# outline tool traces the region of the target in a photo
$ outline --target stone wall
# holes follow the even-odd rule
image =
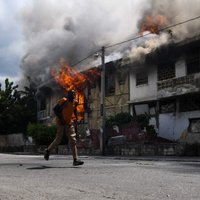
[[[24,138],[22,133],[18,133],[18,134],[0,135],[0,152],[10,152],[23,151],[24,142]]]
[[[106,148],[105,155],[128,156],[196,156],[200,155],[200,145],[193,145],[177,143],[164,143],[162,144],[139,144],[121,145],[117,145],[111,146]],[[101,155],[101,153],[100,149],[84,148],[78,148],[78,154],[81,155]],[[65,145],[59,145],[58,148],[53,151],[52,154],[69,155],[71,155],[71,151],[69,147]],[[43,154],[44,150],[45,147],[40,147],[38,148],[37,149],[37,153],[42,154]]]
[[[166,143],[168,144],[139,144],[123,145],[119,145],[111,147],[110,146],[107,150],[107,152],[109,155],[113,155],[130,156],[172,156],[177,155],[177,152],[178,148],[177,144],[173,144]]]
[[[24,138],[22,133],[17,133],[17,134],[1,135],[0,136],[0,147],[17,146],[23,146],[24,144]]]

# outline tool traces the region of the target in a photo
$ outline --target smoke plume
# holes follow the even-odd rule
[[[50,71],[52,67],[57,66],[60,58],[64,58],[69,65],[72,65],[99,49],[103,46],[107,46],[136,37],[140,31],[140,26],[146,16],[149,15],[153,16],[160,15],[166,16],[168,22],[167,26],[198,16],[199,12],[198,6],[199,0],[176,0],[172,1],[166,0],[140,0],[136,1],[130,0],[126,0],[122,1],[118,0],[101,1],[97,0],[58,0],[33,0],[23,10],[21,18],[23,23],[24,33],[26,40],[26,55],[24,55],[21,66],[25,77],[29,76],[35,83],[40,84],[44,82],[50,78]],[[154,34],[150,36],[134,41],[106,49],[107,60],[115,59],[121,56],[128,56],[137,59],[161,45],[167,43],[169,39],[169,34],[163,32],[158,35]],[[172,28],[173,37],[180,41],[185,38],[190,37],[197,33],[200,19],[195,21]],[[80,63],[79,68],[83,66],[92,67],[88,62],[93,60],[92,58],[85,63]]]
[[[145,37],[143,37],[132,43],[132,45],[126,53],[127,57],[130,57],[132,61],[143,61],[145,55],[151,52],[157,48],[162,45],[166,45],[173,40],[173,41],[178,42],[188,38],[194,37],[199,35],[200,31],[198,27],[200,27],[200,18],[194,20],[188,21],[199,16],[200,16],[200,13],[198,7],[199,0],[193,0],[189,1],[185,0],[177,0],[171,1],[165,0],[159,1],[161,0],[149,0],[150,5],[149,9],[146,9],[141,18],[137,23],[138,30],[141,30],[141,25],[146,22],[144,21],[149,17],[156,19],[158,16],[165,18],[165,21],[163,21],[163,26],[161,25],[161,21],[152,20],[150,25],[155,25],[155,32],[150,35],[148,31],[143,33]],[[159,27],[162,31],[159,32]],[[170,27],[167,30],[166,27]],[[160,24],[158,26],[158,21]]]

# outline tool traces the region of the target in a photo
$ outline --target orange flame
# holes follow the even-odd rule
[[[146,16],[143,22],[140,27],[140,32],[138,33],[142,36],[145,31],[149,31],[150,33],[159,34],[161,29],[165,27],[168,22],[166,17],[161,15],[156,15],[158,16],[152,16],[154,17],[148,16]]]
[[[71,89],[75,90],[76,95],[75,98],[78,102],[78,108],[77,106],[78,114],[78,121],[79,121],[83,120],[84,114],[84,107],[85,101],[84,94],[84,90],[86,86],[97,78],[100,74],[98,70],[94,69],[90,69],[86,72],[85,73],[81,73],[77,70],[74,68],[72,68],[69,66],[62,60],[60,63],[61,68],[60,69],[59,74],[56,74],[56,73],[55,69],[52,69],[51,73],[55,81],[67,92]]]

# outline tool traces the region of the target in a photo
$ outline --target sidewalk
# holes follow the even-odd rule
[[[184,162],[200,162],[200,156],[189,156],[191,157],[187,156],[127,156],[129,157],[125,156],[91,156],[93,157],[97,157],[99,159],[108,159],[125,160],[134,160],[151,161],[167,161]]]

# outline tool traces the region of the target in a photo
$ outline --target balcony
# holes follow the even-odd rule
[[[200,91],[200,73],[196,73],[196,74],[189,75],[181,77],[169,79],[167,80],[157,82],[157,92],[158,98],[168,97],[172,96],[176,96],[189,93],[196,92]]]

